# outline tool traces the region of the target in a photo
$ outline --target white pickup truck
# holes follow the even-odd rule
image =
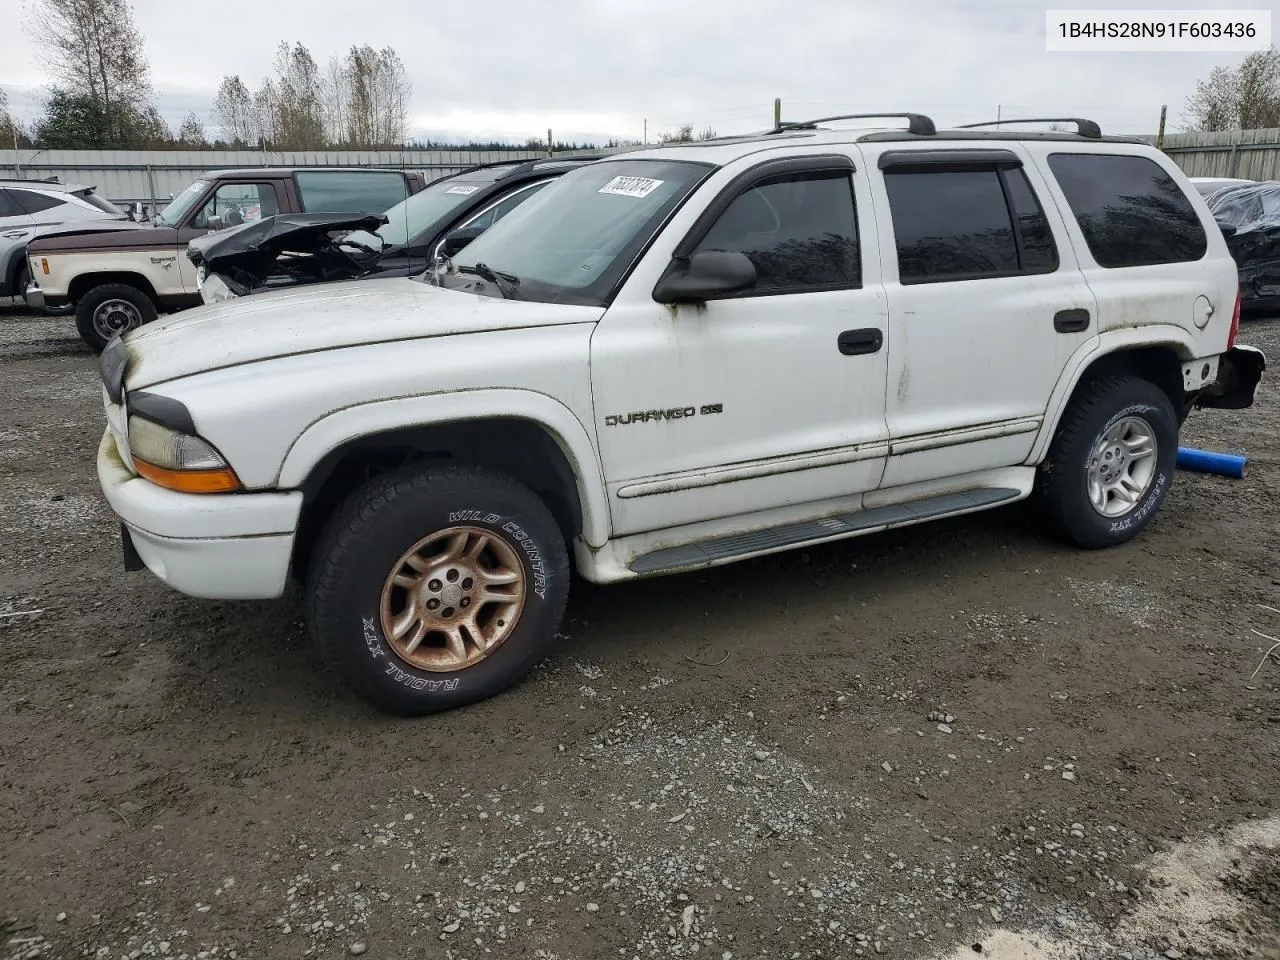
[[[333,284],[197,308],[113,340],[100,359],[108,424],[97,459],[101,488],[122,522],[126,561],[190,595],[219,598],[276,598],[292,576],[304,585],[307,621],[321,652],[357,694],[384,710],[419,715],[488,697],[516,682],[553,646],[573,571],[598,584],[690,570],[1034,499],[1048,528],[1084,549],[1122,544],[1150,523],[1171,488],[1180,425],[1194,407],[1249,407],[1266,363],[1260,352],[1237,344],[1237,270],[1203,201],[1172,161],[1146,143],[1106,137],[1088,120],[1074,132],[938,130],[926,116],[905,114],[906,129],[824,127],[845,117],[782,126],[768,133],[627,153],[570,171],[423,278]]]

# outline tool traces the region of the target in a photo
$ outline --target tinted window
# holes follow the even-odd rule
[[[1205,254],[1208,240],[1193,207],[1177,183],[1158,165],[1146,157],[1091,154],[1053,154],[1048,162],[1062,189],[1096,262],[1103,267],[1126,267],[1197,260]]]
[[[406,198],[402,197],[398,202],[382,211],[388,217],[388,223],[379,228],[377,234],[391,246],[404,246],[427,239],[422,236],[428,229],[442,227],[448,215],[476,200],[475,194],[492,184],[492,179],[474,180],[469,177],[465,180],[452,178],[434,182],[418,192]]]
[[[17,189],[10,189],[10,194],[27,213],[34,214],[65,204],[65,200],[60,197],[51,196],[27,190]]]
[[[792,292],[822,288],[857,286],[860,282],[860,265],[855,211],[850,174],[846,171],[815,171],[776,176],[759,183],[734,199],[698,244],[696,250],[734,251],[746,254],[757,270],[755,293]]]
[[[24,210],[18,206],[17,202],[11,198],[8,190],[0,189],[0,217],[26,217]]]
[[[1020,266],[1023,273],[1053,272],[1058,267],[1058,257],[1050,226],[1024,172],[1020,169],[1008,169],[1001,172],[1014,222],[1019,248]]]
[[[1011,217],[997,169],[968,171],[888,172],[885,176],[898,252],[900,279],[904,283],[1010,275],[1019,271],[1017,249]]]
[[[87,191],[76,194],[79,199],[92,206],[102,212],[116,216],[121,216],[125,213],[114,205],[91,191]]]
[[[408,191],[407,182],[401,174],[394,172],[312,172],[300,171],[295,175],[301,196],[303,209],[307,212],[352,213],[382,213],[405,199]]]

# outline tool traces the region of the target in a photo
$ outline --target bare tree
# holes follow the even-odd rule
[[[0,87],[0,150],[7,149],[15,145],[18,138],[17,122],[12,116],[9,110],[7,93]]]
[[[1280,127],[1280,53],[1274,45],[1267,49],[1249,53],[1236,68],[1215,67],[1207,78],[1197,82],[1195,92],[1187,99],[1186,109],[1190,126],[1196,130],[1213,131]]]
[[[209,146],[203,125],[193,112],[188,114],[180,126],[177,139],[182,145],[193,148]]]
[[[331,59],[323,82],[326,129],[332,142],[367,148],[403,145],[407,137],[407,108],[411,87],[403,63],[391,47],[376,50],[367,45],[352,47],[344,57]]]
[[[322,148],[326,145],[324,117],[321,102],[321,87],[319,70],[308,49],[299,42],[292,47],[285,43],[278,45],[275,63],[275,77],[265,83],[257,97],[268,113],[262,117],[263,126],[272,130],[272,139],[277,149],[308,150]]]
[[[214,107],[214,116],[221,130],[222,138],[236,144],[246,145],[255,144],[259,141],[261,127],[257,107],[249,90],[238,75],[225,76],[219,87]]]
[[[694,141],[693,129],[691,124],[684,124],[679,127],[675,133],[666,132],[660,133],[659,140],[662,143],[682,143]]]
[[[33,15],[27,23],[34,41],[48,53],[47,66],[58,82],[72,95],[86,97],[100,106],[107,139],[114,143],[128,139],[130,132],[125,128],[131,118],[148,117],[151,93],[148,66],[143,53],[142,37],[134,23],[130,0],[37,0]]]

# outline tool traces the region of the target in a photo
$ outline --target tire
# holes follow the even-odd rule
[[[1075,546],[1090,549],[1110,547],[1130,540],[1147,526],[1163,504],[1173,477],[1177,453],[1179,420],[1167,394],[1156,385],[1134,376],[1115,375],[1096,378],[1083,385],[1064,413],[1036,480],[1035,506],[1052,534]],[[1150,457],[1134,456],[1135,444],[1144,432],[1154,449]],[[1101,448],[1108,431],[1121,437]],[[1094,504],[1099,492],[1106,502],[1101,507]],[[1095,461],[1093,452],[1103,449]],[[1127,489],[1126,497],[1115,495]],[[1125,456],[1115,456],[1118,448]]]
[[[324,660],[356,695],[379,710],[410,717],[430,714],[486,699],[518,683],[548,653],[562,619],[569,590],[570,565],[562,534],[547,507],[529,489],[500,473],[473,467],[422,467],[381,475],[355,491],[329,521],[315,546],[306,574],[305,601],[308,628]],[[421,628],[455,625],[468,616],[463,609],[474,598],[463,652],[476,659],[464,660],[448,646],[444,634],[433,631],[411,652],[407,646]],[[441,534],[466,535],[463,553],[487,537],[487,545],[474,563],[439,560],[435,548],[460,542]],[[517,584],[497,583],[489,589],[523,598],[519,604],[483,602],[480,572],[497,580],[515,575]],[[420,617],[405,605],[411,591],[389,581],[394,574],[417,579]],[[473,641],[479,629],[490,630],[491,649],[483,653]],[[417,624],[393,642],[397,618]],[[416,562],[426,570],[421,573],[404,560],[421,546]]]
[[[92,288],[78,299],[75,312],[77,329],[83,341],[97,352],[101,352],[110,340],[116,336],[155,320],[157,315],[156,307],[148,295],[137,287],[122,283],[107,283]]]
[[[22,300],[25,305],[26,301],[26,291],[30,278],[29,266],[24,262],[19,268],[16,273],[12,293],[15,298]]]

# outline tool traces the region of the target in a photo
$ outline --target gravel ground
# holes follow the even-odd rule
[[[576,587],[558,653],[519,688],[484,704],[417,722],[379,716],[339,690],[307,645],[296,594],[272,603],[230,604],[185,599],[145,574],[124,574],[115,526],[92,473],[102,420],[93,362],[67,318],[34,318],[0,306],[0,535],[0,958],[503,958],[919,958],[1280,957],[1280,661],[1258,668],[1268,644],[1250,630],[1280,634],[1280,584],[1280,399],[1269,385],[1252,411],[1194,413],[1183,442],[1250,456],[1245,480],[1181,473],[1158,520],[1137,542],[1102,553],[1080,553],[1042,539],[1017,507],[689,575],[608,588]],[[1242,337],[1280,358],[1280,321],[1247,323]]]

